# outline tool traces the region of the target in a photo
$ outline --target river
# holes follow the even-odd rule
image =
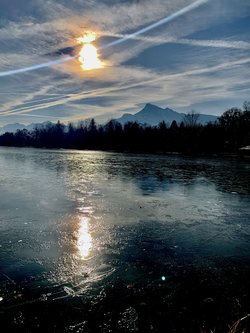
[[[214,329],[218,332],[227,332],[228,325],[248,314],[250,258],[249,224],[250,220],[250,161],[225,160],[218,158],[193,158],[174,156],[127,154],[93,151],[49,150],[26,148],[0,148],[0,307],[1,325],[6,327],[5,332],[200,332]]]

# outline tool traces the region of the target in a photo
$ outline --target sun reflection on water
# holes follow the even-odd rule
[[[80,220],[79,224],[79,228],[77,240],[77,247],[80,255],[82,259],[86,259],[89,256],[92,245],[92,238],[89,231],[89,218],[85,217],[82,217]]]

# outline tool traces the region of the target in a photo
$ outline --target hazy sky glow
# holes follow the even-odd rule
[[[241,106],[244,100],[250,100],[250,2],[246,0],[202,0],[198,1],[184,0],[117,0],[61,1],[41,0],[0,0],[0,74],[8,71],[11,75],[0,76],[0,126],[8,123],[21,122],[26,124],[48,120],[55,121],[59,119],[63,122],[76,121],[91,117],[107,119],[118,117],[125,112],[137,112],[148,102],[186,112],[193,109],[201,113],[220,114],[230,106]],[[93,31],[97,34],[96,47],[105,67],[94,70],[83,71],[76,56],[80,51],[80,46],[75,41],[87,31]],[[13,74],[16,69],[29,68],[38,65],[36,70]],[[49,62],[52,66],[38,66]]]

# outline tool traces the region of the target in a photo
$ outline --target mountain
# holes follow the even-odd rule
[[[165,121],[166,125],[170,125],[174,119],[178,123],[182,122],[186,114],[184,113],[179,113],[169,108],[164,109],[155,105],[148,103],[142,110],[134,114],[127,113],[123,114],[119,119],[113,119],[123,125],[127,122],[131,121],[132,122],[137,122],[144,125],[144,124],[153,126],[157,126],[160,122]],[[46,126],[53,123],[47,121],[42,123],[33,123],[29,125],[19,124],[21,123],[10,124],[0,127],[0,135],[6,132],[13,132],[13,134],[17,130],[27,129],[28,131],[32,131],[36,127],[41,127]],[[205,125],[209,122],[214,122],[218,119],[216,116],[203,114],[199,114],[198,123]],[[95,120],[100,123],[103,123],[103,119],[100,117],[96,117]]]
[[[6,133],[6,132],[10,132],[14,133],[18,130],[28,129],[26,130],[31,131],[36,127],[40,127],[45,126],[52,123],[48,121],[45,122],[41,123],[34,123],[27,125],[22,124],[18,123],[13,124],[9,124],[2,127],[0,127],[0,135]]]
[[[161,121],[165,121],[166,123],[170,125],[174,119],[178,123],[182,122],[186,114],[184,113],[179,113],[169,108],[164,109],[155,105],[148,103],[143,109],[135,114],[131,114],[127,113],[121,117],[115,120],[123,125],[128,121],[137,122],[141,124],[145,124],[153,126],[157,126]],[[198,123],[203,124],[210,122],[215,122],[217,119],[217,117],[212,115],[199,114]]]
[[[20,130],[25,128],[27,127],[23,124],[17,123],[13,124],[9,124],[2,127],[0,127],[0,134],[2,134],[6,132],[17,132],[15,131]]]

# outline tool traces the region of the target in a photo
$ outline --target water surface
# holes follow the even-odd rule
[[[8,331],[15,332],[199,332],[203,329],[217,328],[216,332],[225,331],[229,324],[247,314],[247,302],[249,295],[249,276],[250,162],[242,161],[171,156],[119,154],[103,152],[0,148],[0,315]]]

